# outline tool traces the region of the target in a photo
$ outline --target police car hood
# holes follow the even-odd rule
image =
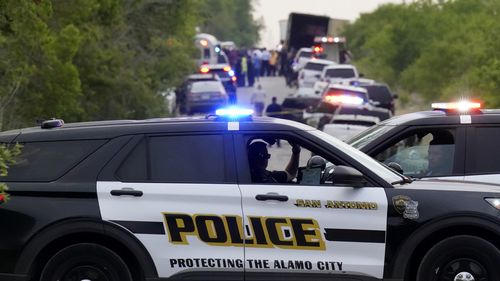
[[[500,193],[500,184],[496,184],[480,182],[448,179],[439,179],[427,178],[425,179],[418,179],[414,180],[411,184],[407,185],[397,186],[397,188],[417,189],[422,190],[432,190],[455,191],[480,192],[491,193]]]

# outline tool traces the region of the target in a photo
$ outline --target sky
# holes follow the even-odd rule
[[[261,46],[269,48],[274,48],[279,42],[280,36],[279,25],[279,21],[288,18],[289,13],[294,12],[307,13],[319,15],[325,15],[332,18],[343,19],[354,21],[362,13],[370,12],[376,9],[380,4],[389,3],[401,3],[405,0],[254,0],[254,19],[262,18],[265,26],[261,33]]]

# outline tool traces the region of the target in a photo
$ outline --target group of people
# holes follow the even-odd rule
[[[286,67],[286,63],[288,60],[288,55],[285,49],[280,43],[276,50],[269,50],[266,48],[253,48],[246,50],[227,50],[225,54],[228,54],[229,61],[235,72],[238,87],[253,87],[255,83],[259,81],[260,77],[271,76],[284,75],[284,70]]]

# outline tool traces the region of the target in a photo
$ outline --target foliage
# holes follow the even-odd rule
[[[375,12],[363,15],[355,22],[347,27],[345,32],[350,48],[354,55],[355,61],[366,75],[387,82],[394,88],[398,88],[405,92],[418,93],[427,101],[440,99],[446,100],[469,96],[484,100],[487,106],[500,106],[500,97],[494,93],[500,89],[500,54],[497,50],[500,46],[500,21],[497,20],[500,12],[500,0],[467,0],[441,1],[421,0],[408,4],[390,4],[379,7]]]
[[[5,144],[0,144],[0,177],[7,176],[7,171],[9,167],[15,163],[15,157],[20,154],[22,146],[18,144],[8,148]],[[9,196],[7,192],[7,187],[4,183],[0,183],[0,205],[8,201],[9,200]]]
[[[199,3],[195,0],[154,1],[150,0],[20,0],[1,0],[0,5],[0,123],[1,129],[14,128],[33,125],[36,120],[54,117],[62,118],[67,122],[90,120],[129,118],[135,119],[161,116],[165,111],[165,99],[160,93],[169,87],[177,85],[185,75],[195,69],[191,56],[194,48],[192,41],[195,31]]]
[[[201,32],[212,34],[222,41],[234,41],[238,46],[245,47],[253,47],[259,40],[259,31],[264,27],[252,18],[253,4],[253,0],[200,0],[199,12],[200,16],[200,26]]]
[[[201,26],[203,32],[210,32],[222,39],[236,41],[238,45],[251,46],[258,40],[259,25],[252,18],[252,0],[71,0],[1,0],[0,5],[0,130],[34,125],[36,120],[54,117],[61,118],[68,122],[110,119],[139,119],[165,115],[165,98],[161,93],[179,84],[186,75],[195,69],[193,57],[195,50],[193,39],[197,26]]]

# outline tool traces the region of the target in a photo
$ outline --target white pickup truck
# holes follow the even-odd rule
[[[360,76],[355,66],[348,64],[333,64],[335,65],[330,65],[324,68],[321,74],[320,73],[319,81],[315,82],[314,87],[314,93],[318,94],[322,93],[325,88],[330,84],[336,84],[349,85],[351,81],[359,79]]]

